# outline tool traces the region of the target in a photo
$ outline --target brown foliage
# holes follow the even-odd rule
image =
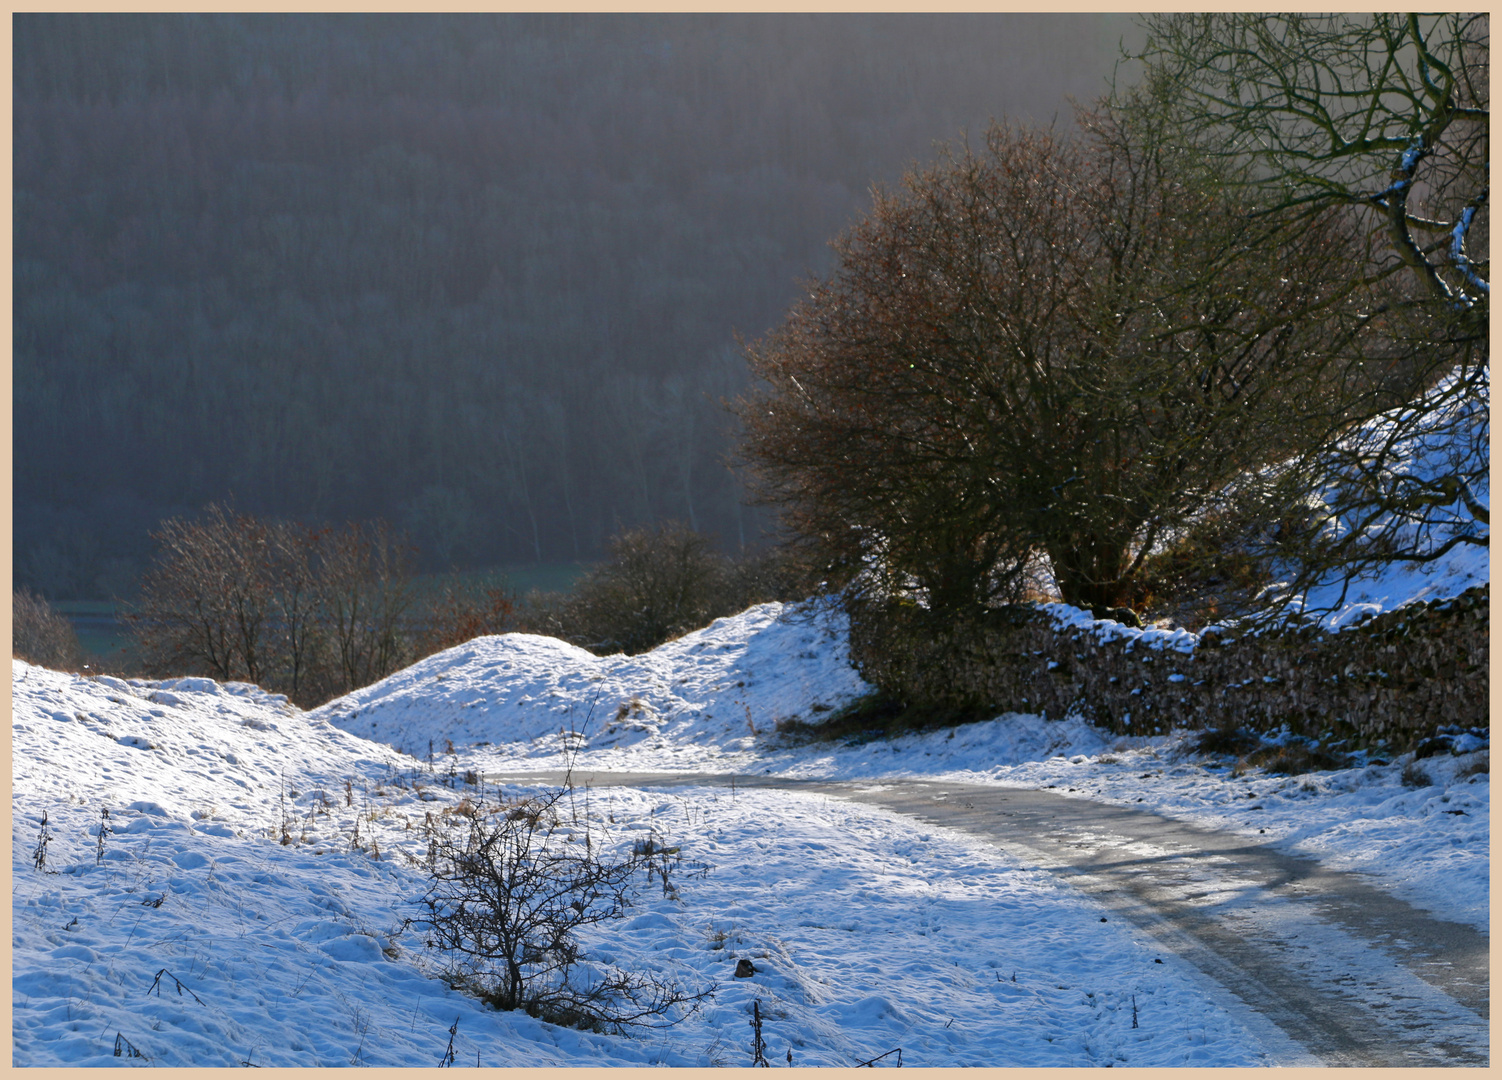
[[[266,521],[211,504],[199,520],[167,520],[154,535],[159,554],[142,581],[140,602],[126,617],[146,670],[157,675],[205,674],[223,681],[244,680],[285,693],[298,704],[307,705],[362,686],[398,669],[411,657],[402,623],[410,605],[406,547],[383,524],[316,530],[295,523]]]
[[[1085,139],[1009,127],[991,127],[982,150],[948,150],[933,168],[908,175],[901,193],[879,192],[868,218],[835,243],[838,265],[747,358],[763,389],[738,403],[747,434],[743,449],[765,498],[779,506],[794,542],[854,601],[912,591],[936,610],[967,611],[1022,600],[1041,551],[1066,601],[1095,610],[1127,604],[1145,557],[1157,543],[1217,503],[1236,476],[1322,439],[1346,418],[1329,349],[1344,303],[1330,253],[1353,243],[1348,217],[1334,209],[1292,233],[1250,219],[1212,188],[1178,182],[1171,148],[1102,116],[1085,115]]]
[[[516,599],[507,589],[499,587],[484,588],[479,593],[448,583],[424,611],[424,628],[417,647],[418,656],[426,656],[482,636],[501,634],[517,629],[518,616]]]
[[[74,668],[82,662],[82,651],[71,623],[48,604],[44,598],[28,589],[23,588],[13,591],[12,620],[12,655],[33,664],[60,670]]]

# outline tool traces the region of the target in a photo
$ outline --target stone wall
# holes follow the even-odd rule
[[[1056,718],[1075,712],[1116,733],[1150,734],[1176,727],[1246,726],[1267,732],[1286,725],[1297,734],[1401,752],[1445,726],[1484,727],[1488,724],[1488,585],[1446,600],[1407,605],[1334,632],[1305,628],[1240,636],[1130,629],[1059,605],[989,613],[986,622],[961,628],[943,624],[915,605],[894,606],[876,616],[852,617],[850,657],[868,681],[910,702],[955,709],[1033,712]]]

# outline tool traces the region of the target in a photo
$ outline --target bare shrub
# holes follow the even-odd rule
[[[431,881],[420,902],[427,912],[413,923],[427,930],[426,944],[446,958],[450,983],[502,1010],[521,1010],[546,1021],[590,1030],[620,1033],[628,1028],[668,1026],[691,1014],[715,989],[689,993],[672,982],[587,962],[575,937],[580,929],[621,918],[634,899],[637,879],[661,861],[661,851],[638,846],[615,861],[601,855],[595,842],[573,843],[555,808],[564,788],[545,796],[475,811],[464,824],[461,838],[442,834],[431,844]]]
[[[1201,755],[1223,755],[1240,756],[1256,750],[1261,744],[1261,740],[1255,733],[1232,724],[1205,729],[1193,738],[1190,744],[1191,751]]]
[[[140,601],[125,617],[147,672],[156,675],[205,674],[223,681],[244,680],[283,693],[305,707],[372,682],[400,668],[413,657],[405,620],[412,603],[409,572],[410,548],[382,522],[318,530],[297,523],[266,521],[212,503],[198,520],[170,519],[153,535],[159,550],[141,585]]]
[[[712,550],[710,538],[679,522],[668,521],[649,528],[631,529],[616,536],[610,543],[610,560],[588,572],[576,587],[568,608],[574,636],[593,651],[639,653],[711,621],[718,581],[724,575],[723,558]]]
[[[1455,774],[1457,780],[1466,779],[1476,775],[1489,774],[1489,752],[1483,752],[1472,759],[1458,769]]]
[[[673,520],[651,526],[624,531],[610,540],[610,558],[587,573],[569,594],[531,592],[519,607],[517,627],[567,640],[601,654],[642,652],[760,602],[803,599],[810,594],[806,575],[779,550],[752,551],[734,559],[715,551],[714,538]]]
[[[574,642],[576,637],[573,631],[571,600],[571,594],[532,588],[519,600],[517,608],[517,629],[530,633],[548,636]]]
[[[414,658],[421,658],[482,636],[502,634],[519,628],[518,599],[507,589],[499,586],[476,588],[447,581],[438,593],[423,605],[419,617],[422,628],[414,645]]]
[[[72,624],[54,609],[39,595],[26,588],[14,590],[12,613],[13,622],[12,639],[13,656],[34,664],[55,669],[75,669],[82,661],[82,650]]]
[[[757,604],[773,601],[801,601],[819,592],[819,576],[798,562],[790,550],[781,547],[748,551],[725,562],[716,615],[735,613]]]
[[[55,838],[48,828],[48,814],[44,810],[41,822],[37,842],[33,852],[33,859],[34,867],[39,871],[47,872],[47,850],[47,846],[51,840]]]
[[[1285,745],[1264,748],[1249,755],[1246,760],[1252,765],[1260,765],[1268,772],[1289,775],[1300,775],[1312,771],[1331,770],[1347,767],[1350,762],[1346,756],[1300,742],[1291,741]]]
[[[1416,760],[1410,759],[1405,765],[1401,773],[1400,779],[1404,787],[1411,788],[1418,788],[1431,786],[1434,782],[1429,773],[1419,766]]]
[[[1132,606],[1156,618],[1169,618],[1173,624],[1194,629],[1256,610],[1259,595],[1273,577],[1267,556],[1256,547],[1256,538],[1269,530],[1252,498],[1247,498],[1237,505],[1216,508],[1185,528],[1178,536],[1162,544],[1145,558],[1131,595]]]

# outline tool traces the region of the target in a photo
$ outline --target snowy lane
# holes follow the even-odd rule
[[[793,781],[773,777],[574,771],[576,785],[658,787],[718,784],[814,791],[891,809],[935,825],[970,832],[1060,877],[1116,911],[1199,972],[1220,1004],[1271,1041],[1290,1040],[1323,1064],[1342,1066],[1476,1065],[1489,1063],[1489,965],[1487,936],[1470,926],[1431,918],[1357,875],[1329,869],[1309,859],[1136,810],[1034,790],[925,781],[842,783]],[[560,780],[552,774],[516,773],[493,780]]]
[[[1487,936],[1468,926],[1434,919],[1374,887],[1358,875],[1331,870],[1307,859],[1138,811],[1036,791],[914,782],[865,788],[847,797],[897,810],[929,822],[978,834],[1014,853],[1028,852],[1048,868],[1130,919],[1330,1066],[1398,1066],[1484,1064],[1488,1062],[1489,964]]]

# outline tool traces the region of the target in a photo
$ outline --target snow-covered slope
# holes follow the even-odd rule
[[[824,605],[793,609],[774,603],[756,606],[638,656],[599,657],[555,639],[524,634],[483,637],[435,655],[384,680],[327,704],[313,714],[344,730],[424,756],[433,744],[529,746],[531,753],[552,761],[583,738],[595,749],[610,748],[634,759],[661,753],[670,762],[679,753],[697,761],[700,754],[751,748],[756,733],[771,730],[781,720],[820,715],[870,691],[848,664],[847,626],[843,614]]]
[[[591,793],[571,808],[598,844],[620,848],[651,828],[688,856],[675,899],[648,885],[626,917],[584,940],[587,956],[719,991],[703,1009],[674,1028],[631,1039],[562,1029],[518,1013],[497,1013],[441,982],[438,962],[404,926],[423,887],[427,821],[443,825],[470,787],[440,783],[448,772],[347,734],[252,689],[181,679],[168,684],[84,678],[13,664],[13,1063],[17,1065],[140,1064],[180,1066],[438,1065],[452,1044],[456,1065],[749,1064],[749,1010],[757,1002],[772,1060],[803,1065],[853,1065],[901,1046],[905,1065],[1103,1065],[1266,1064],[1286,1060],[1205,999],[1192,974],[1044,873],[1019,866],[991,847],[877,810],[809,794],[683,789],[672,795],[620,790]],[[733,977],[739,958],[753,959],[755,979]]]
[[[887,741],[786,745],[772,721],[792,717],[814,722],[868,690],[847,667],[843,619],[836,612],[792,612],[784,624],[775,605],[763,605],[639,657],[596,658],[557,642],[518,635],[476,640],[318,711],[314,717],[425,754],[430,740],[440,752],[451,744],[464,761],[487,772],[508,772],[562,768],[761,773],[806,778],[849,779],[919,776],[1019,786],[1054,786],[1065,793],[1124,803],[1285,844],[1337,866],[1375,874],[1400,896],[1449,918],[1488,925],[1488,782],[1480,763],[1488,751],[1472,736],[1461,736],[1453,753],[1429,758],[1420,767],[1435,783],[1415,788],[1404,785],[1405,760],[1358,759],[1354,767],[1302,777],[1252,771],[1234,777],[1227,765],[1189,754],[1189,733],[1119,738],[1076,719],[1049,721],[1023,714]],[[1141,638],[1155,648],[1192,648],[1193,636],[1180,631],[1134,631],[1055,604],[1054,619]]]
[[[1359,427],[1342,442],[1342,455],[1368,457],[1367,472],[1383,475],[1390,495],[1419,493],[1415,487],[1403,487],[1402,478],[1426,482],[1445,476],[1467,478],[1473,500],[1483,509],[1489,506],[1489,380],[1484,370],[1464,380],[1454,371],[1431,389],[1420,407],[1401,406]],[[1348,583],[1337,574],[1293,600],[1327,627],[1344,627],[1366,614],[1375,614],[1418,600],[1443,599],[1490,580],[1488,547],[1462,543],[1429,562],[1388,562]],[[1448,505],[1433,501],[1433,491],[1426,491],[1417,509],[1402,518],[1373,513],[1360,502],[1345,504],[1335,487],[1320,496],[1336,507],[1346,506],[1327,525],[1333,536],[1382,536],[1398,550],[1437,552],[1458,535],[1486,536],[1490,530],[1453,491]],[[1354,484],[1359,490],[1371,478],[1367,475]]]
[[[146,1064],[184,1066],[437,1065],[451,1048],[457,1065],[750,1064],[750,1008],[758,1003],[773,1063],[853,1065],[902,1046],[904,1065],[1237,1065],[1297,1063],[1298,1055],[1214,1005],[1191,970],[1066,886],[979,841],[873,808],[803,792],[693,788],[589,791],[569,802],[570,823],[608,854],[653,831],[683,852],[676,896],[647,884],[624,919],[597,927],[581,942],[588,957],[718,992],[677,1026],[633,1039],[590,1034],[487,1008],[441,980],[442,964],[414,928],[431,834],[462,824],[466,800],[482,797],[465,775],[563,768],[739,772],[857,780],[911,777],[1052,788],[1072,797],[1132,805],[1302,851],[1334,866],[1369,873],[1387,890],[1443,917],[1488,927],[1489,795],[1485,739],[1469,734],[1424,761],[1365,759],[1352,768],[1293,777],[1233,769],[1188,753],[1185,733],[1118,739],[1079,721],[1017,715],[888,741],[788,744],[777,729],[787,719],[814,723],[870,691],[850,667],[844,616],[827,606],[763,604],[637,657],[598,657],[553,639],[520,634],[475,639],[308,714],[249,685],[79,677],[12,663],[13,1064]],[[1461,547],[1424,568],[1392,567],[1356,585],[1330,622],[1458,591],[1490,577],[1485,549]],[[1053,618],[1110,634],[1131,632],[1056,604]],[[1149,629],[1141,640],[1159,648],[1192,649],[1193,634]],[[740,958],[756,963],[755,979],[733,977]]]

